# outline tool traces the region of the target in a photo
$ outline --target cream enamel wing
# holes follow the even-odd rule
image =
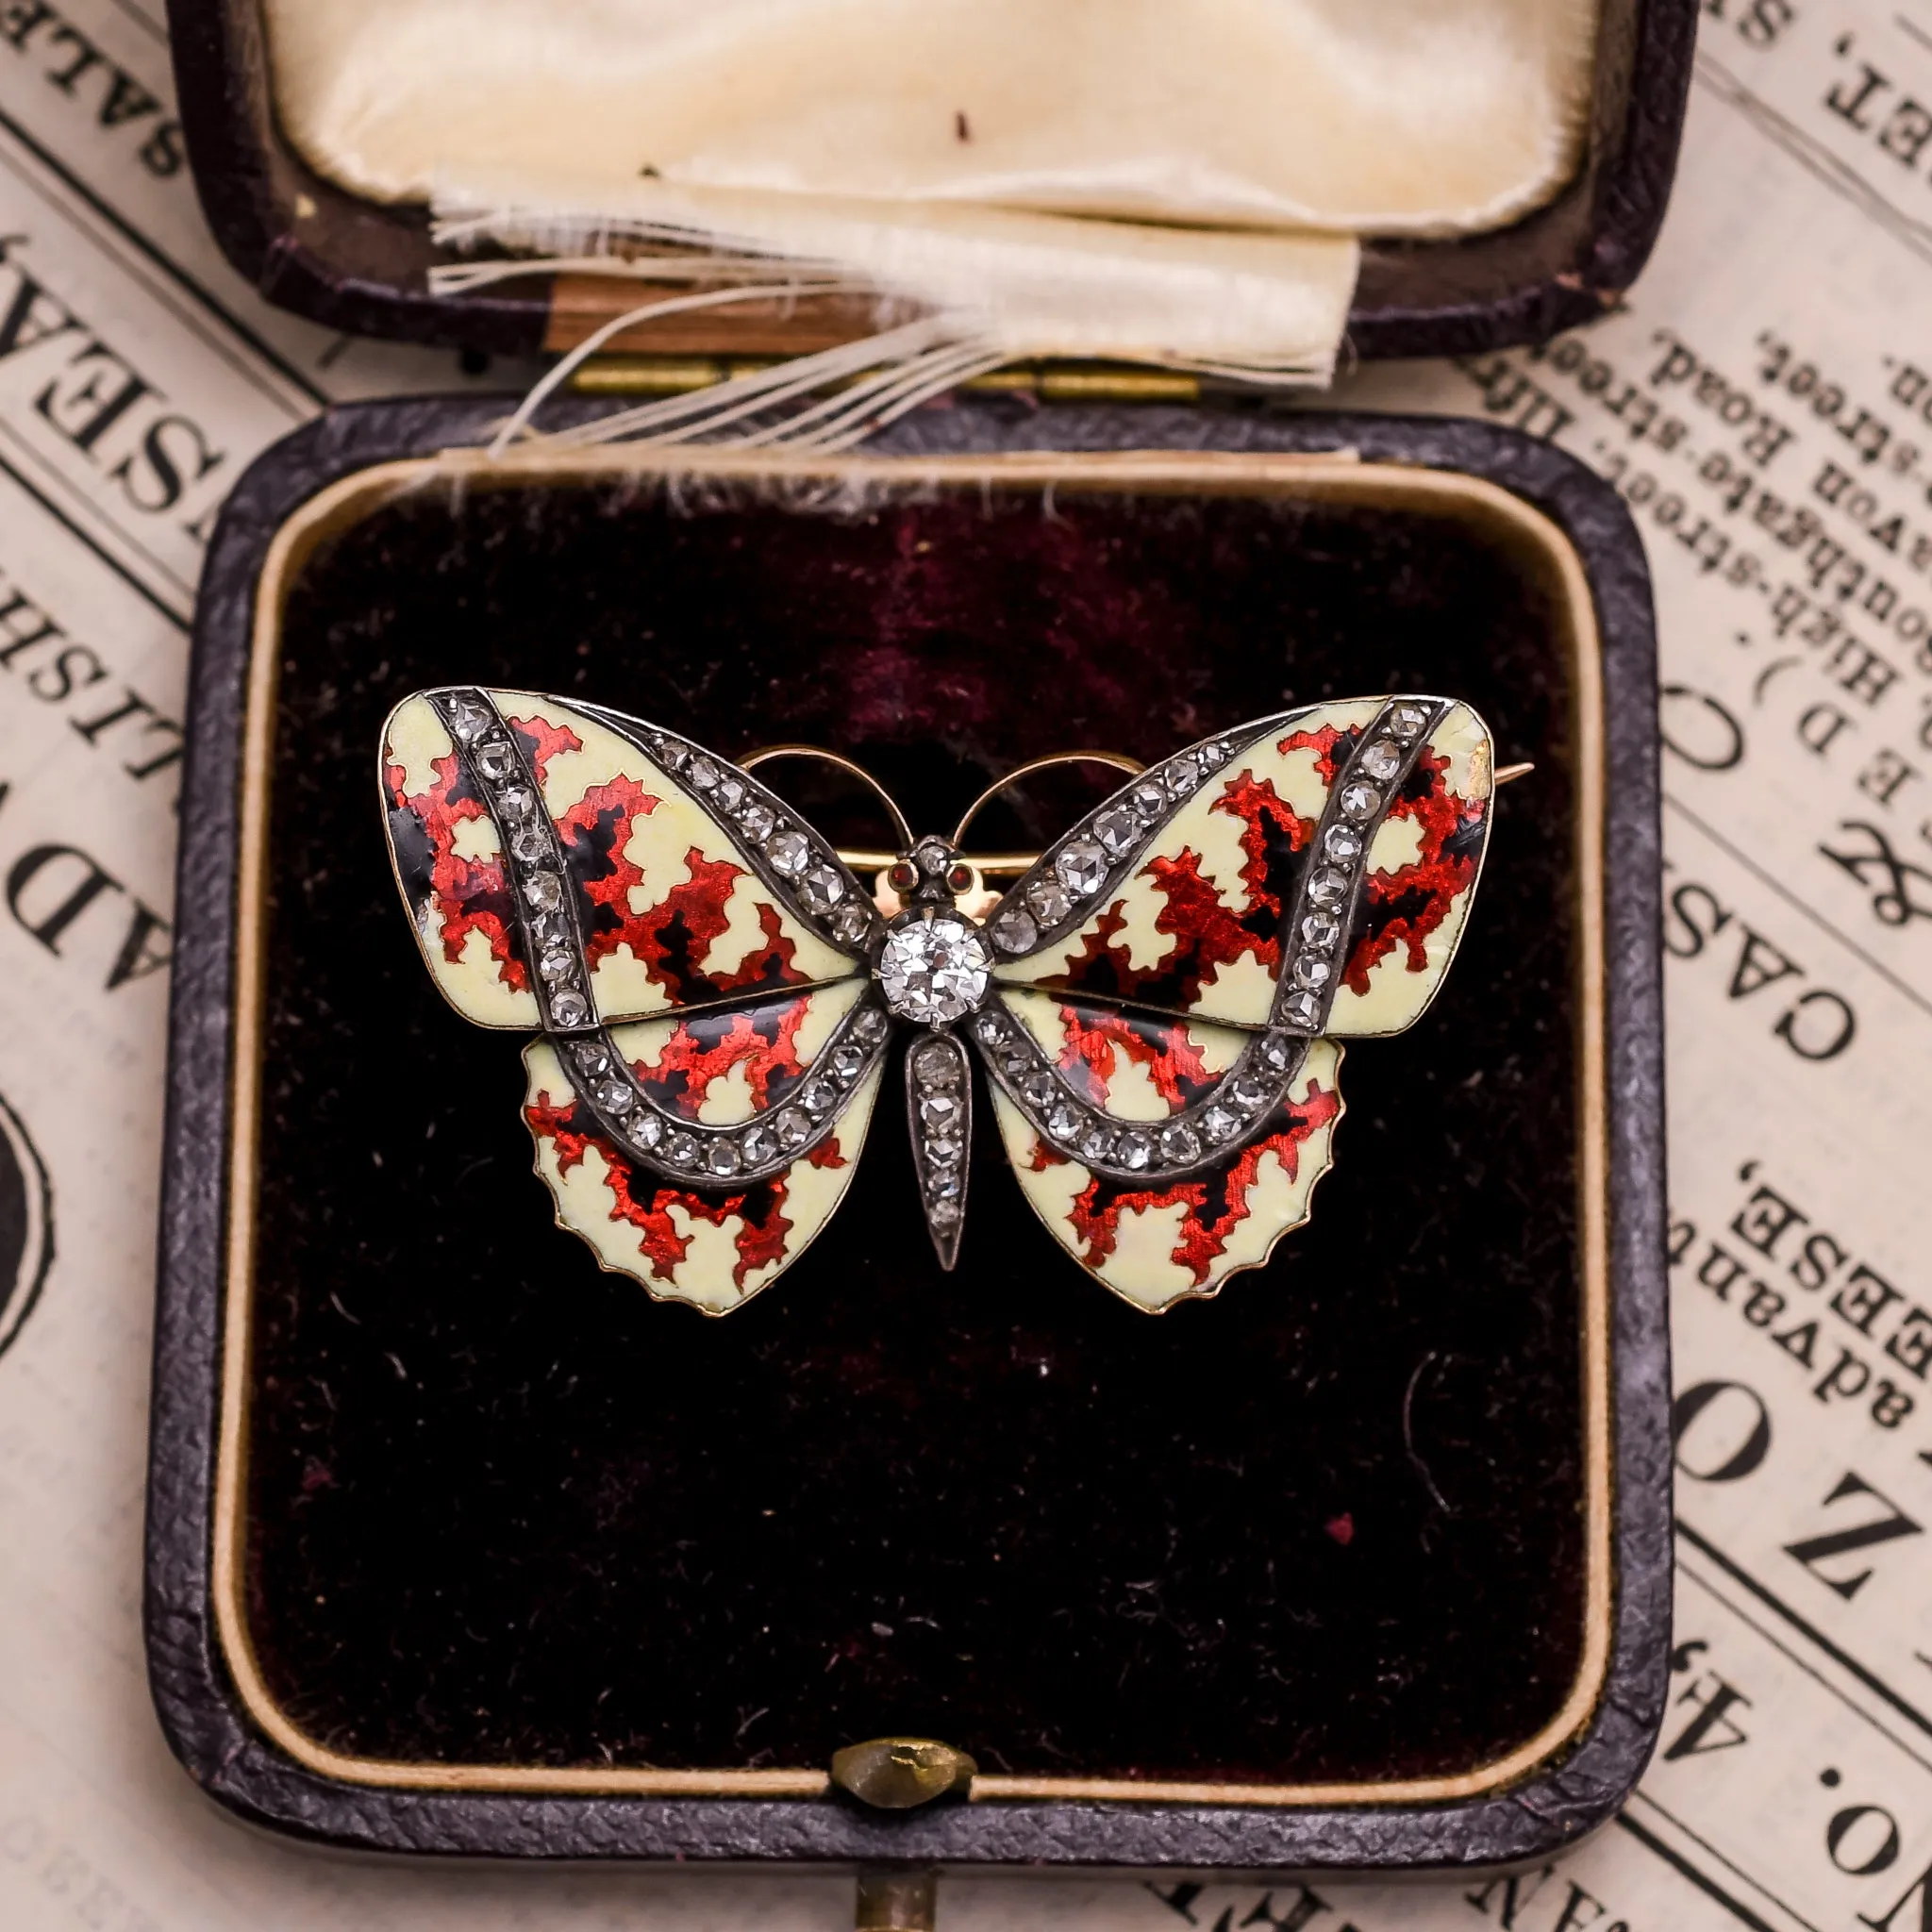
[[[1444,976],[1467,922],[1489,834],[1494,774],[1489,729],[1466,704],[1422,695],[1336,701],[1255,721],[1191,746],[1139,774],[1047,849],[994,905],[950,841],[923,838],[884,875],[876,901],[826,841],[755,776],[672,732],[608,709],[536,693],[458,687],[408,697],[385,724],[379,774],[391,852],[410,924],[437,989],[472,1023],[529,1032],[524,1112],[558,1222],[654,1295],[724,1314],[774,1280],[827,1224],[849,1183],[897,1036],[921,1202],[942,1267],[953,1267],[962,1240],[976,1049],[1003,1145],[1025,1199],[1070,1257],[1130,1305],[1156,1312],[1264,1262],[1277,1239],[1307,1219],[1311,1191],[1331,1161],[1343,1040],[1397,1033],[1418,1020]]]

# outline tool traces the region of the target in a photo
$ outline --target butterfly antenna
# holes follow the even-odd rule
[[[826,763],[862,781],[882,802],[892,822],[899,842],[897,851],[909,852],[916,841],[908,822],[893,797],[873,774],[852,759],[824,748],[803,743],[783,743],[756,749],[738,760],[740,767],[746,770],[783,758],[815,760]]]
[[[1141,762],[1124,754],[1109,752],[1078,751],[1053,754],[1035,758],[1014,769],[985,789],[966,810],[953,833],[951,843],[957,849],[961,846],[967,830],[982,809],[1006,790],[1041,772],[1063,766],[1085,763],[1103,765],[1129,775],[1137,775],[1145,769]],[[977,861],[982,871],[1006,870],[1005,866]],[[1028,856],[1015,869],[1024,871],[1034,862],[1034,856]]]

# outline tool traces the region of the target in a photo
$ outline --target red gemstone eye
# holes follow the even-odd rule
[[[955,892],[964,891],[970,888],[973,882],[973,874],[971,868],[963,864],[956,864],[950,870],[947,876],[948,887]]]
[[[908,861],[902,860],[895,863],[889,871],[888,881],[896,891],[903,892],[912,890],[918,884],[918,874],[914,866]]]

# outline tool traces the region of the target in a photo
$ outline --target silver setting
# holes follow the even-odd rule
[[[997,953],[1008,958],[1025,956],[1059,939],[1107,903],[1176,807],[1264,734],[1273,721],[1263,721],[1240,736],[1206,740],[1148,769],[1096,808],[1043,853],[1037,863],[1008,891],[988,925]]]
[[[1254,1138],[1300,1074],[1308,1041],[1278,1030],[1254,1036],[1217,1083],[1164,1122],[1124,1123],[1082,1100],[1024,1024],[1001,1003],[983,1008],[971,1024],[991,1074],[1050,1147],[1109,1180],[1131,1186],[1160,1183],[1215,1161],[1234,1137]]]
[[[753,1120],[722,1128],[684,1119],[657,1098],[638,1077],[607,1030],[571,1042],[559,1054],[574,1090],[597,1121],[600,1131],[628,1158],[659,1171],[668,1167],[736,1189],[769,1179],[835,1133],[858,1090],[883,1060],[892,1031],[886,1013],[874,998],[866,998],[843,1017],[796,1086]],[[675,1017],[706,1010],[692,1008]]]
[[[1285,921],[1272,1024],[1310,1037],[1322,1032],[1340,984],[1345,946],[1351,941],[1375,836],[1433,729],[1450,708],[1444,702],[1401,697],[1390,699],[1358,736],[1345,766],[1338,773],[1313,842],[1315,856]]]
[[[963,1221],[972,1121],[972,1087],[970,1062],[963,1043],[950,1031],[938,1031],[917,1040],[906,1057],[905,1071],[908,1125],[922,1206],[941,1267],[950,1272],[956,1264]]]
[[[541,802],[541,790],[521,742],[484,691],[470,687],[430,694],[465,766],[467,777],[491,815],[519,925],[520,953],[547,1031],[572,1033],[594,1023],[586,959],[561,844]]]

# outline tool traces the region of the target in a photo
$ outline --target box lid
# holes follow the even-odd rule
[[[515,355],[567,350],[636,302],[636,284],[579,275],[537,275],[457,293],[431,291],[429,270],[455,258],[433,239],[425,208],[362,199],[317,173],[285,135],[275,112],[262,0],[170,0],[169,14],[187,149],[208,220],[225,255],[271,301],[341,331]],[[1661,220],[1674,167],[1694,45],[1695,0],[1602,0],[1583,161],[1556,199],[1506,226],[1465,238],[1366,242],[1347,330],[1350,352],[1365,359],[1466,353],[1544,339],[1602,313],[1641,269]],[[609,342],[610,349],[666,353],[780,354],[817,349],[871,332],[872,303],[844,295],[808,297],[658,319]]]

